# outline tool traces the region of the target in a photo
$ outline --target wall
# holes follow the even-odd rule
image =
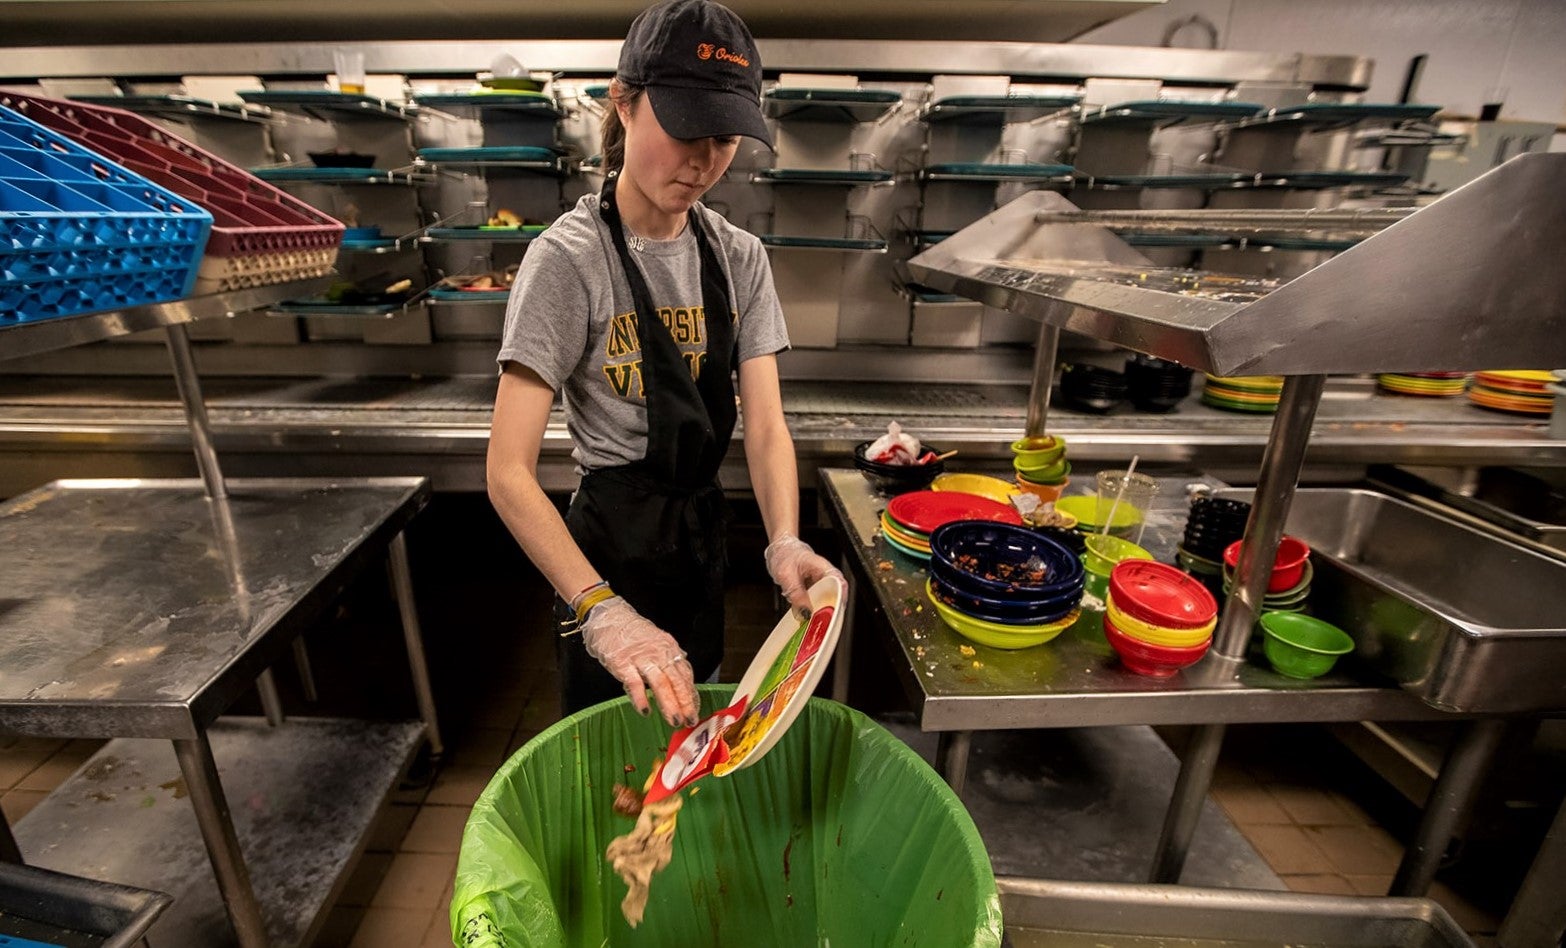
[[[1507,87],[1502,117],[1566,124],[1566,2],[1559,0],[1263,0],[1169,0],[1163,7],[1140,12],[1084,35],[1075,42],[1122,45],[1162,45],[1168,27],[1198,14],[1216,26],[1219,49],[1365,55],[1376,63],[1368,100],[1396,101],[1411,57],[1423,53],[1429,55],[1417,93],[1418,101],[1442,104],[1449,113],[1476,116],[1487,89]],[[1208,38],[1202,29],[1187,26],[1174,34],[1171,46],[1205,46]],[[1566,135],[1556,135],[1553,150],[1566,150]]]

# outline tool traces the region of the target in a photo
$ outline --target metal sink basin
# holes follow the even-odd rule
[[[1432,499],[1543,545],[1566,552],[1566,469],[1499,467],[1463,468],[1395,467],[1372,469],[1372,478],[1392,488]]]
[[[1318,948],[1381,948],[1392,945],[1420,948],[1470,948],[1473,944],[1442,908],[1429,899],[1328,896],[1285,892],[1091,882],[1068,882],[998,878],[1008,948],[1154,948],[1177,945],[1183,948],[1277,948],[1305,944]]]
[[[1355,659],[1391,678],[1435,708],[1459,712],[1521,712],[1566,710],[1566,603],[1566,562],[1383,494],[1353,489],[1301,489],[1294,494],[1286,529],[1312,546],[1315,577],[1309,600],[1313,613],[1340,626],[1357,641]],[[1230,490],[1219,494],[1246,497],[1250,492]]]

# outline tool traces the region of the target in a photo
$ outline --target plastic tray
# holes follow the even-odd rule
[[[181,197],[5,107],[0,107],[0,322],[19,322],[170,301],[189,296],[197,275],[197,264],[212,224],[212,215]]]
[[[166,894],[68,875],[30,866],[0,863],[0,944],[14,943],[7,938],[31,940],[13,942],[26,945],[63,943],[78,944],[90,939],[92,944],[112,948],[129,948],[137,943],[173,900]]]
[[[83,145],[100,151],[132,170],[207,209],[215,218],[195,287],[200,294],[313,278],[327,274],[335,263],[344,228],[341,223],[233,165],[134,114],[107,107],[0,92],[0,102]]]

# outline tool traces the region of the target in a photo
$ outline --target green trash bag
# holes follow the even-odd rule
[[[464,948],[599,948],[605,946],[844,948],[911,946],[994,948],[1002,943],[1002,918],[993,870],[973,822],[955,794],[919,756],[871,719],[838,703],[813,698],[781,741],[756,765],[721,778],[709,776],[690,787],[679,815],[671,865],[654,876],[644,921],[633,931],[619,910],[627,888],[603,857],[610,840],[629,831],[633,822],[611,810],[615,782],[642,787],[654,759],[666,751],[670,730],[656,715],[642,719],[623,698],[569,716],[533,739],[501,767],[473,808],[463,838],[450,912],[454,942]],[[701,687],[703,716],[730,703],[731,685]]]

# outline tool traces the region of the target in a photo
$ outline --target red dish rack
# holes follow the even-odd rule
[[[206,294],[325,276],[334,267],[345,225],[241,169],[134,114],[118,109],[0,91],[0,104],[110,158],[210,211],[215,219],[193,292]]]

